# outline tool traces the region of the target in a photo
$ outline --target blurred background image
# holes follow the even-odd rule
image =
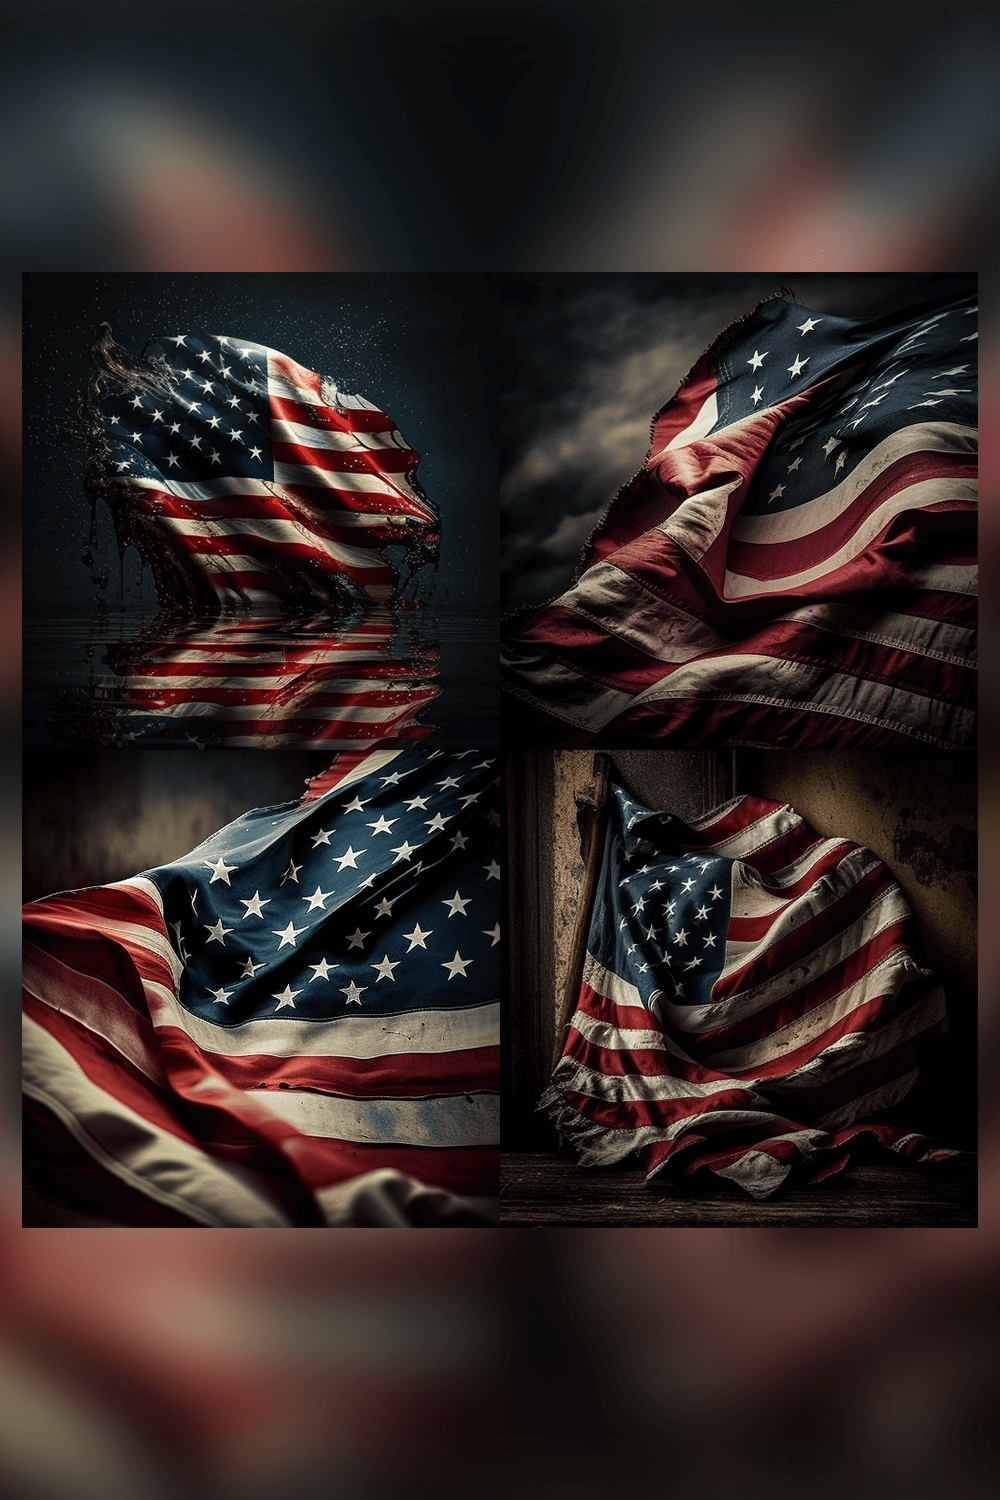
[[[3,5],[0,367],[6,640],[15,638],[20,273],[24,271],[262,271],[745,272],[788,283],[793,273],[922,274],[989,269],[995,253],[998,70],[995,15],[973,4],[758,6],[680,13],[651,1],[539,0],[533,5],[309,1],[67,5]],[[609,1496],[622,1491],[751,1497],[803,1492],[978,1498],[996,1485],[995,1089],[988,1088],[981,1229],[805,1232],[785,1241],[766,1231],[438,1234],[404,1242],[309,1238],[168,1240],[166,1231],[18,1230],[12,1064],[8,1064],[2,1463],[8,1492],[34,1497],[367,1494],[458,1490]],[[987,740],[983,844],[988,900],[998,892],[997,774]],[[1000,940],[988,922],[983,977],[984,1061],[993,1061]],[[6,786],[14,787],[16,654],[4,656]],[[5,973],[14,976],[13,925],[5,932]],[[10,833],[3,875],[11,885],[17,858]]]

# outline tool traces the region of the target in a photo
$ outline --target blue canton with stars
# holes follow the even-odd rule
[[[679,851],[697,842],[697,835],[675,815],[646,809],[615,785],[610,802],[608,833],[588,944],[589,951],[600,964],[635,987],[645,1005],[659,1016],[658,1002],[662,996],[674,1004],[705,1004],[724,965],[731,902],[732,860],[712,855]]]
[[[769,514],[794,508],[827,492],[850,475],[860,460],[897,430],[913,424],[944,422],[975,427],[977,407],[977,304],[972,297],[928,313],[858,321],[814,312],[782,298],[763,304],[716,359],[718,417],[713,432],[787,400],[834,376],[829,392],[817,394],[803,411],[782,425],[751,482],[742,510],[743,514]]]
[[[253,810],[216,833],[184,858],[144,876],[159,887],[172,945],[183,965],[179,1000],[193,1014],[225,1027],[271,1017],[325,1022],[346,1015],[388,1015],[422,1009],[463,1008],[497,1001],[499,990],[499,780],[495,759],[476,750],[454,755],[414,748],[389,759],[384,767],[303,807],[296,804]]]
[[[193,484],[236,478],[274,480],[267,374],[267,351],[263,346],[224,336],[177,335],[151,345],[146,355],[160,374],[160,390],[154,395],[146,391],[109,398],[103,405],[105,431],[111,445],[111,470],[122,478],[146,478]]]

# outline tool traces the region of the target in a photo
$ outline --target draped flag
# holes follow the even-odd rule
[[[496,762],[474,750],[455,755],[413,747],[344,754],[298,803],[250,811],[177,861],[113,885],[49,897],[26,907],[24,1087],[106,1171],[134,1191],[197,1224],[215,1227],[281,1227],[340,1223],[348,1185],[391,1178],[396,1188],[381,1200],[409,1201],[422,1183],[447,1203],[450,1195],[495,1196],[498,1157],[499,823]]]
[[[743,795],[691,825],[641,806],[616,786],[611,799],[602,870],[593,908],[581,993],[543,1106],[586,1165],[608,1165],[636,1152],[648,1173],[707,1170],[733,1180],[757,1198],[774,1193],[794,1166],[811,1181],[841,1169],[863,1135],[915,1161],[938,1160],[956,1153],[933,1149],[925,1137],[879,1118],[904,1098],[918,1076],[920,1047],[947,1027],[943,992],[907,950],[909,912],[898,886],[872,852],[846,840],[817,837],[789,806]]]
[[[679,392],[654,418],[650,451],[643,469],[617,494],[588,545],[573,587],[534,616],[509,624],[503,651],[506,689],[546,718],[549,733],[571,744],[716,743],[793,747],[891,746],[916,740],[941,749],[969,746],[974,740],[976,306],[961,300],[933,312],[858,321],[814,312],[777,297],[725,331],[693,368]]]
[[[377,549],[389,544],[405,545],[411,567],[437,558],[438,518],[415,478],[420,456],[406,443],[391,418],[363,397],[349,394],[281,352],[248,340],[218,335],[177,334],[152,345],[140,362],[112,343],[109,329],[93,350],[101,372],[91,402],[95,436],[95,461],[87,487],[109,503],[121,544],[132,543],[153,572],[162,604],[328,599],[343,586],[374,602],[388,600],[397,582],[396,570]]]
[[[373,609],[344,625],[329,615],[289,619],[256,611],[233,620],[166,622],[144,636],[112,646],[107,656],[117,675],[102,674],[93,685],[93,700],[119,742],[170,738],[266,749],[286,745],[335,751],[371,742],[410,741],[431,734],[433,726],[419,722],[418,711],[437,697],[437,653],[412,642],[402,648],[398,620],[386,609]]]

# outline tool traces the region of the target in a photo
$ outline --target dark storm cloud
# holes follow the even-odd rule
[[[501,506],[503,530],[501,565],[502,607],[507,610],[548,599],[567,587],[584,543],[615,491],[641,467],[647,452],[651,419],[675,391],[695,360],[725,326],[785,285],[809,308],[849,316],[872,315],[949,294],[968,280],[957,276],[736,274],[712,276],[601,274],[514,276],[503,279],[502,444]]]

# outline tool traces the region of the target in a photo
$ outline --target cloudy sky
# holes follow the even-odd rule
[[[970,278],[955,275],[749,274],[694,275],[585,273],[507,276],[501,279],[501,594],[503,610],[546,601],[567,587],[584,543],[615,491],[641,467],[647,451],[651,420],[708,344],[730,322],[785,285],[808,309],[846,316],[868,316],[967,291]]]

